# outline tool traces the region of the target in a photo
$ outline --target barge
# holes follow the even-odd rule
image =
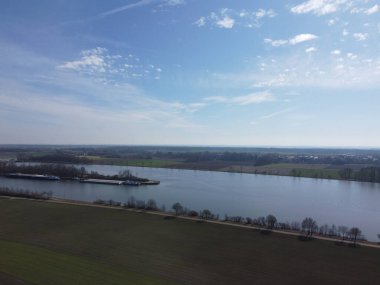
[[[81,179],[80,182],[83,183],[92,183],[97,184],[116,185],[121,185],[134,186],[138,186],[142,184],[143,183],[131,180],[117,180],[99,179]]]
[[[80,182],[83,183],[103,184],[110,185],[123,185],[124,183],[124,181],[119,180],[115,180],[97,179],[81,179]]]
[[[8,173],[10,174],[6,174],[5,177],[12,178],[30,179],[39,180],[45,180],[56,181],[61,179],[57,176],[49,175],[31,174],[15,173]]]

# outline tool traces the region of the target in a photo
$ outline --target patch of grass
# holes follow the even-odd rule
[[[1,271],[36,284],[56,285],[63,284],[78,284],[76,285],[86,284],[169,284],[166,282],[123,269],[119,270],[110,266],[82,257],[56,252],[35,246],[0,240],[0,269]]]
[[[159,168],[162,167],[166,167],[178,164],[178,161],[164,160],[155,159],[149,160],[144,160],[140,159],[142,160],[131,160],[127,161],[127,164],[130,166],[134,166],[151,167],[155,167]]]
[[[339,174],[339,170],[335,169],[311,169],[299,168],[295,168],[294,170],[297,175],[297,176],[302,177],[316,178],[331,179],[338,179],[340,178]]]
[[[133,159],[113,158],[93,157],[95,156],[91,157],[86,157],[90,159],[95,163],[108,164],[112,165],[127,166],[151,167],[159,168],[163,168],[172,166],[177,165],[181,163],[180,161],[171,160],[151,159]]]
[[[328,167],[330,165],[326,164],[305,164],[287,163],[278,163],[274,164],[271,164],[263,166],[266,167],[276,169],[290,169],[290,170],[295,168],[308,169],[323,169]]]
[[[23,200],[0,200],[0,272],[5,272],[36,284],[143,284],[152,280],[158,284],[167,280],[181,284],[353,284],[377,284],[380,279],[380,271],[377,264],[380,259],[380,250],[363,247],[355,248],[336,246],[334,242],[315,240],[311,242],[299,242],[297,237],[277,234],[263,235],[258,231],[222,225],[190,221],[179,219],[166,220],[161,216],[109,209]],[[74,278],[65,283],[60,283],[61,278]],[[107,275],[112,281],[104,281]],[[85,279],[79,279],[83,273]],[[123,279],[125,283],[117,283]]]

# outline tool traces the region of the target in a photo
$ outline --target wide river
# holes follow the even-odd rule
[[[0,185],[37,191],[51,191],[55,197],[85,201],[92,201],[100,199],[126,202],[131,195],[141,200],[155,199],[158,206],[164,205],[168,211],[175,202],[180,202],[183,206],[197,211],[207,209],[223,218],[225,214],[252,218],[274,214],[280,222],[302,221],[304,217],[312,217],[321,225],[326,224],[345,225],[349,227],[356,226],[360,228],[367,239],[373,241],[377,241],[377,235],[380,231],[380,184],[316,179],[271,176],[248,174],[185,170],[97,165],[86,165],[86,170],[107,174],[117,174],[121,170],[128,169],[137,176],[161,181],[161,185],[153,186],[117,186],[81,183],[73,181],[61,181],[57,182],[16,179],[0,177]]]

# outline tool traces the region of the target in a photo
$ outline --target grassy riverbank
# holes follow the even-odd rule
[[[166,219],[161,216],[119,210],[13,199],[0,199],[0,278],[12,276],[15,285],[21,279],[26,284],[205,284],[279,284],[302,284],[376,284],[380,277],[377,263],[380,257],[380,250],[363,247],[357,248],[336,245],[332,242],[317,240],[306,242],[299,241],[296,237],[276,234],[264,235],[257,231],[221,225],[174,219]]]
[[[144,159],[133,159],[135,160],[95,157],[91,157],[92,163],[97,164],[144,167],[194,170],[228,172],[237,173],[258,174],[269,175],[286,176],[312,178],[331,179],[341,180],[339,173],[342,167],[326,164],[308,164],[286,163],[279,163],[256,166],[248,164],[241,164],[230,162],[199,162],[195,163],[177,160],[164,160],[156,159],[152,160]]]

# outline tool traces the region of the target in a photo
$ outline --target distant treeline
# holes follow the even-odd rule
[[[156,152],[150,155],[150,158],[173,159],[179,159],[188,162],[208,162],[212,161],[231,162],[235,162],[244,163],[256,166],[259,166],[277,163],[322,164],[342,165],[347,164],[368,164],[368,163],[380,165],[380,159],[366,156],[328,155],[304,155],[298,154],[294,155],[275,153],[260,153],[238,152],[207,152],[184,152],[180,153],[170,152],[165,153],[161,152]],[[143,153],[140,158],[145,159],[149,158],[149,154]],[[138,154],[134,154],[135,158],[138,158]]]
[[[19,153],[17,156],[17,161],[22,162],[32,162],[53,163],[62,163],[83,164],[88,164],[92,161],[85,157],[67,153],[65,153],[61,151],[56,151],[55,153],[40,155],[36,155],[24,153]]]
[[[380,167],[366,167],[365,168],[361,168],[361,169],[356,171],[350,168],[345,168],[339,171],[339,174],[342,179],[347,180],[352,180],[366,182],[373,182],[380,183]]]
[[[140,178],[132,175],[128,170],[121,171],[118,175],[104,175],[94,171],[89,172],[83,167],[78,168],[74,166],[61,164],[38,164],[34,165],[22,164],[18,164],[10,162],[0,162],[0,175],[5,175],[11,173],[35,174],[50,175],[57,176],[61,178],[87,178],[98,179],[121,180],[131,180],[143,182],[149,180],[144,178]]]
[[[24,162],[38,162],[61,163],[88,164],[93,162],[90,156],[97,156],[105,158],[124,159],[166,159],[179,160],[192,163],[211,162],[231,162],[259,166],[277,163],[324,164],[338,165],[353,164],[363,164],[380,165],[380,157],[376,151],[373,155],[356,154],[358,155],[332,154],[324,154],[320,155],[314,154],[303,154],[299,153],[291,154],[287,153],[275,152],[275,149],[270,149],[267,153],[247,151],[219,151],[215,150],[211,151],[147,151],[142,148],[116,148],[98,148],[57,150],[53,152],[45,153],[22,152],[17,155],[17,161]]]

